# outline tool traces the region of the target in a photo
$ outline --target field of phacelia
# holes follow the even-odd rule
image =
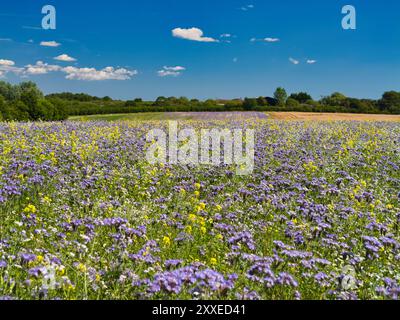
[[[149,121],[34,123],[0,124],[0,298],[12,299],[398,299],[400,290],[400,125],[395,123],[353,122],[283,122],[264,119],[245,119],[220,122],[209,120],[180,122],[196,128],[211,127],[250,127],[256,129],[255,168],[251,175],[237,176],[233,167],[223,165],[216,167],[189,167],[181,165],[150,165],[144,158],[146,132],[159,123]]]

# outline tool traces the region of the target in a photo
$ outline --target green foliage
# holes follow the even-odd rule
[[[320,100],[322,105],[333,106],[344,106],[345,102],[347,98],[346,96],[340,93],[336,92],[331,95]]]
[[[378,102],[379,110],[384,111],[391,113],[400,113],[400,92],[390,91],[384,93],[381,100]]]
[[[78,93],[62,92],[64,93],[60,93],[50,94],[46,97],[51,99],[58,98],[63,100],[74,101],[88,102],[91,101],[99,101],[101,100],[105,101],[109,101],[113,100],[109,97],[100,98],[95,96],[93,96],[83,93]]]
[[[343,93],[336,92],[315,102],[307,92],[293,93],[288,97],[285,88],[277,88],[274,94],[274,98],[265,97],[225,100],[216,100],[210,99],[203,101],[196,99],[189,99],[185,97],[170,97],[160,96],[154,101],[145,101],[140,98],[126,101],[114,100],[107,96],[102,98],[82,93],[73,93],[67,92],[51,94],[45,97],[34,82],[24,82],[18,85],[13,85],[0,80],[0,120],[7,121],[34,121],[38,120],[47,121],[54,121],[63,120],[71,116],[137,113],[158,112],[191,112],[196,111],[210,112],[233,111],[275,111],[320,112],[365,113],[381,113],[400,114],[400,92],[393,91],[385,92],[380,100],[359,99],[346,97]]]
[[[285,89],[280,87],[278,88],[277,88],[274,94],[274,98],[277,100],[278,100],[279,105],[283,106],[286,102],[287,98],[287,93]]]
[[[257,108],[258,103],[257,99],[251,98],[245,98],[243,104],[243,109],[247,111],[254,110],[256,106]]]
[[[66,119],[68,116],[61,104],[59,105],[55,105],[48,100],[45,99],[42,93],[35,83],[31,82],[23,82],[20,84],[14,86],[5,82],[0,82],[0,108],[1,120],[6,121],[32,121],[41,120],[45,121],[62,120]]]
[[[289,96],[289,98],[293,99],[299,102],[300,103],[306,103],[307,101],[312,100],[312,98],[309,94],[304,92],[299,92],[301,93],[294,93]]]
[[[296,107],[300,106],[300,102],[297,100],[292,98],[288,98],[286,102],[286,106],[289,107]]]
[[[268,106],[268,102],[266,98],[262,97],[258,97],[260,98],[257,98],[257,106]]]

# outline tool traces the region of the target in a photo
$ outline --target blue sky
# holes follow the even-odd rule
[[[68,91],[125,99],[140,97],[151,100],[159,96],[186,96],[192,98],[229,98],[272,95],[276,87],[283,86],[290,92],[307,91],[316,99],[338,90],[349,96],[377,98],[386,90],[400,90],[400,1],[357,0],[253,1],[226,0],[202,1],[176,0],[158,0],[138,1],[134,0],[92,1],[60,0],[44,1],[20,0],[2,2],[0,9],[0,76],[13,83],[28,80],[36,81],[45,93]],[[57,11],[57,30],[41,30],[42,7],[47,4],[54,5]],[[343,30],[341,8],[347,4],[353,5],[357,11],[357,30]]]

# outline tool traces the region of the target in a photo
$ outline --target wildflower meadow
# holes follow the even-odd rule
[[[254,166],[251,174],[237,176],[235,164],[205,165],[149,163],[145,155],[149,143],[145,138],[150,129],[167,125],[162,121],[103,121],[31,123],[0,123],[0,299],[220,299],[224,300],[239,299],[398,299],[400,290],[400,123],[325,121],[318,122],[284,121],[239,118],[219,121],[209,119],[179,121],[179,127],[208,128],[255,129]]]

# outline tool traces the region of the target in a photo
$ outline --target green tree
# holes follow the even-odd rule
[[[263,97],[259,97],[258,99],[257,97],[257,105],[260,106],[267,106],[268,104],[267,100]]]
[[[381,100],[378,103],[379,108],[381,111],[395,113],[400,113],[400,92],[393,91],[389,91],[384,93]]]
[[[287,98],[287,93],[285,89],[281,87],[278,87],[275,92],[274,94],[274,98],[278,101],[278,104],[282,106],[285,105]]]
[[[308,93],[304,92],[300,92],[298,93],[294,93],[289,96],[289,98],[291,98],[297,101],[302,104],[307,102],[308,100],[312,100],[312,98]]]
[[[20,87],[18,86],[14,86],[6,82],[2,81],[0,81],[0,95],[4,97],[6,101],[14,101],[20,99]]]
[[[257,106],[257,99],[251,98],[245,98],[243,104],[243,106],[244,110],[249,111],[255,109]]]
[[[6,120],[6,115],[8,110],[6,102],[3,96],[1,94],[0,96],[0,120]]]
[[[292,108],[299,107],[300,105],[299,101],[295,99],[289,97],[286,102],[286,106]]]
[[[330,106],[344,106],[346,102],[347,97],[344,95],[338,92],[336,92],[331,95],[320,100],[323,105]]]

